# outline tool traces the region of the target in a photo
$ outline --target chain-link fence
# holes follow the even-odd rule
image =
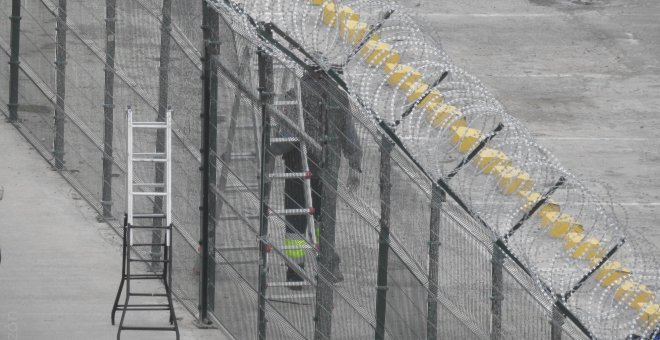
[[[173,287],[179,301],[203,323],[216,319],[238,339],[363,339],[540,339],[624,338],[629,334],[651,335],[657,314],[652,293],[656,267],[638,259],[634,248],[620,245],[625,235],[613,217],[544,150],[530,140],[527,133],[473,78],[458,68],[426,38],[420,38],[405,11],[386,1],[271,1],[247,3],[157,0],[114,1],[20,0],[20,21],[9,13],[13,1],[0,0],[0,14],[20,23],[20,52],[12,57],[9,26],[0,27],[0,62],[20,71],[10,87],[17,89],[17,100],[0,90],[1,110],[55,169],[64,176],[117,232],[121,232],[126,195],[127,124],[125,110],[130,105],[138,121],[162,120],[168,107],[173,108],[173,219],[175,228]],[[138,136],[137,145],[144,150],[158,150],[164,137],[155,132]],[[151,165],[134,173],[142,182],[159,182],[164,169]],[[443,116],[424,116],[427,107],[446,101]],[[164,202],[155,199],[142,202],[142,209],[158,211]],[[0,67],[0,82],[10,85],[11,70]],[[142,255],[159,257],[156,249]],[[427,79],[426,87],[411,83]],[[403,62],[408,59],[422,74]]]

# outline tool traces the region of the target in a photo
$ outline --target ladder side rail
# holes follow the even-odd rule
[[[298,118],[300,127],[302,131],[305,131],[304,114],[304,110],[302,102],[302,88],[299,80],[294,78],[295,79],[298,104]],[[307,145],[304,138],[300,138],[300,148],[303,172],[309,174],[310,170],[308,159],[308,154]],[[315,214],[311,213],[307,215],[307,232],[314,247],[317,244],[314,215]],[[303,180],[306,207],[313,208],[312,192],[311,183],[311,179],[307,175]]]
[[[167,126],[166,131],[166,147],[165,145],[166,153],[166,208],[165,212],[166,218],[166,225],[168,228],[166,234],[166,242],[167,248],[171,246],[172,219],[171,215],[172,211],[172,152],[171,148],[172,136],[172,110],[168,109],[166,113],[166,122]]]
[[[127,187],[127,226],[126,226],[128,234],[129,244],[131,247],[133,244],[133,235],[130,226],[133,226],[133,199],[134,201],[133,192],[133,135],[133,113],[130,105],[127,110],[127,121],[128,125],[127,134],[127,175],[126,179]]]

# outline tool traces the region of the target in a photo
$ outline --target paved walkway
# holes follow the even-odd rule
[[[51,171],[46,163],[28,144],[11,125],[1,119],[0,124],[0,248],[2,252],[2,261],[0,265],[0,339],[36,340],[41,339],[116,339],[117,327],[110,324],[110,313],[121,271],[120,239],[105,224],[96,222],[96,214],[56,172]],[[219,330],[199,330],[192,323],[194,318],[178,305],[176,314],[180,321],[182,339],[229,339]],[[149,332],[124,332],[121,339],[174,339],[174,334]]]

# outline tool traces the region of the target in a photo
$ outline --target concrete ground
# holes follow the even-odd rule
[[[0,124],[0,248],[2,252],[2,261],[0,265],[0,339],[115,339],[117,327],[110,324],[110,313],[121,274],[121,239],[105,224],[96,222],[95,213],[57,173],[50,170],[43,160],[26,142],[11,125],[2,120]],[[183,339],[230,339],[219,330],[200,330],[192,324],[194,317],[178,305],[176,311]],[[174,339],[173,333],[140,332],[124,332],[121,339]],[[138,324],[141,320],[135,313],[126,318]],[[152,317],[146,322],[153,323],[160,321]],[[162,315],[166,324],[167,315]]]
[[[660,246],[660,167],[660,23],[660,2],[653,0],[503,0],[495,1],[473,0],[450,1],[444,0],[399,1],[420,15],[454,61],[482,80],[514,115],[525,123],[541,144],[549,148],[566,167],[585,181],[591,189],[620,206],[615,206],[618,216],[633,232]]]

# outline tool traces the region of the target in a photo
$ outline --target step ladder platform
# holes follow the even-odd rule
[[[146,293],[141,292],[137,293],[130,293],[129,296],[144,297],[167,297],[167,294],[163,293]]]
[[[173,331],[178,332],[178,330],[176,326],[166,327],[159,327],[153,326],[155,327],[139,326],[122,326],[119,328],[123,330],[136,331]]]
[[[130,275],[130,279],[135,280],[144,280],[159,279],[163,279],[163,275],[162,273],[159,273],[155,274],[132,274]]]
[[[151,311],[166,310],[170,310],[170,306],[167,304],[130,304],[128,305],[118,305],[117,308],[121,310],[126,309],[133,311]]]

